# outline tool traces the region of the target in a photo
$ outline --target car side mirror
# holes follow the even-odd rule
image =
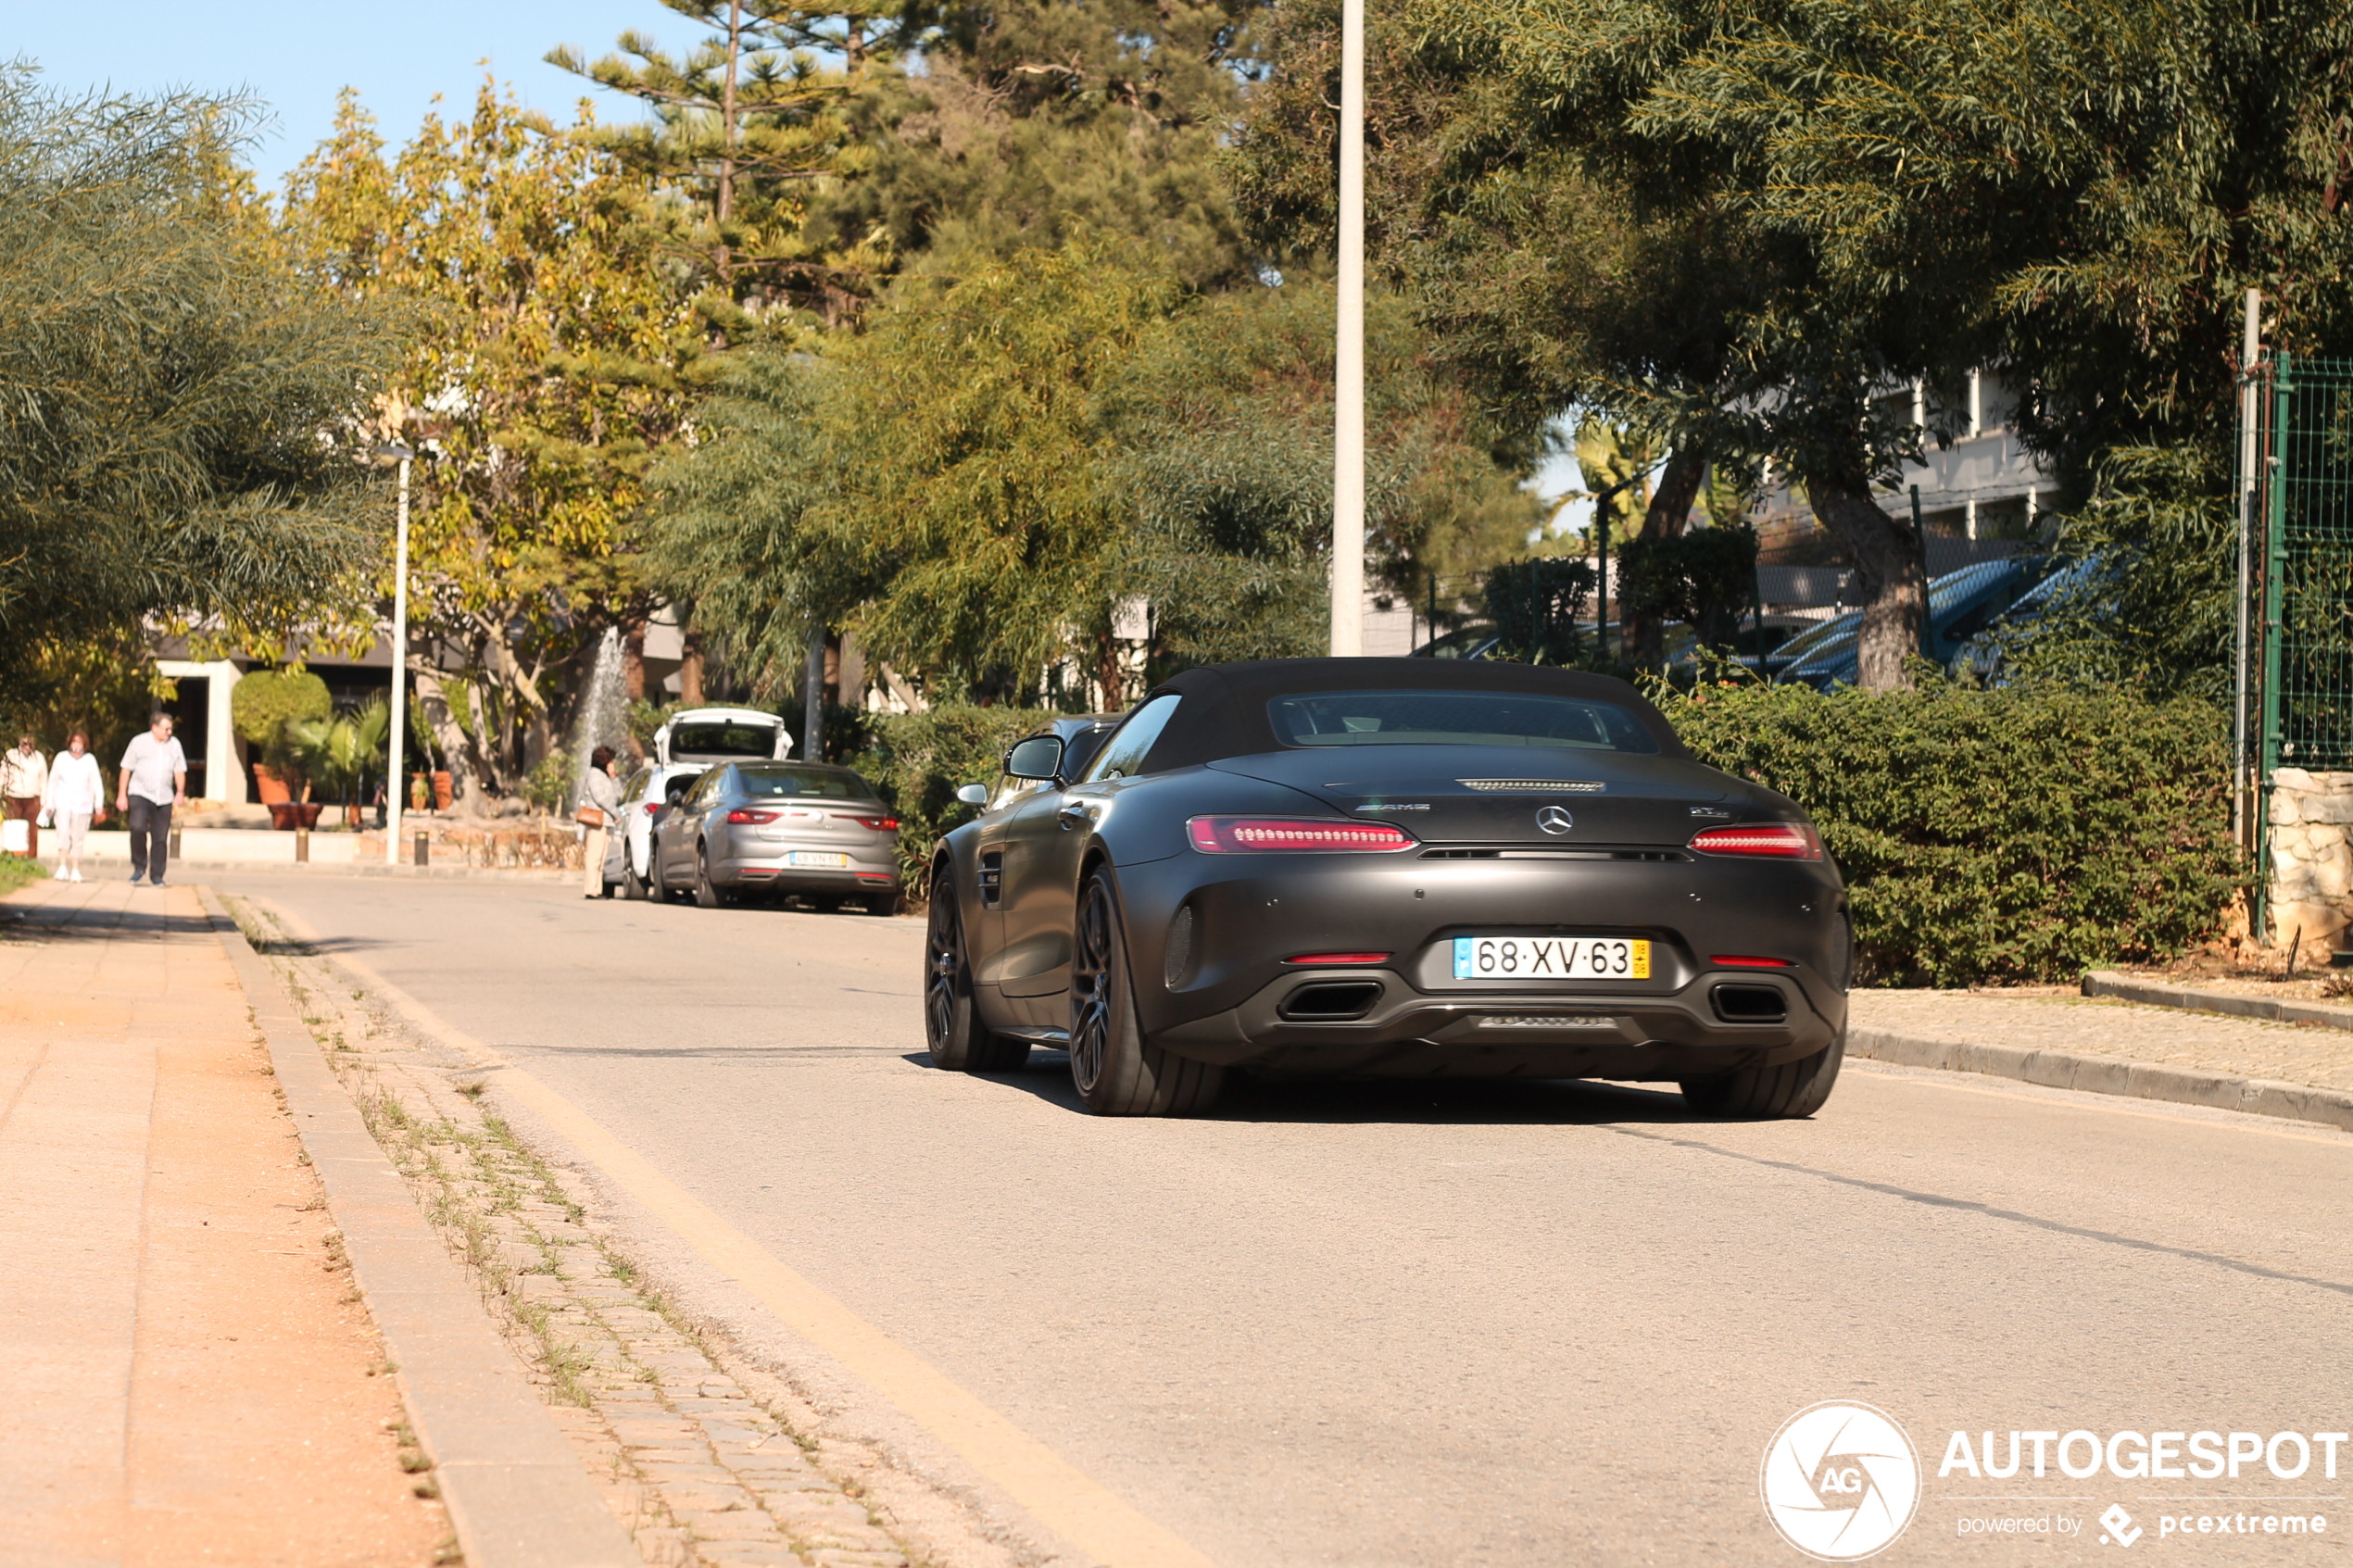
[[[986,805],[989,796],[989,790],[985,784],[975,783],[960,786],[955,793],[955,799],[964,805],[977,807]]]
[[[1054,780],[1060,777],[1060,769],[1064,748],[1063,741],[1054,735],[1038,735],[1024,740],[1012,748],[1005,758],[1004,771],[1011,777],[1026,780]]]

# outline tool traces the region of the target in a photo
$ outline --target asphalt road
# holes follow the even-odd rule
[[[1759,1461],[1782,1422],[1818,1400],[1861,1399],[1895,1416],[1920,1454],[1919,1516],[1883,1562],[2006,1562],[2101,1553],[2100,1512],[2120,1502],[2140,1546],[2215,1562],[2343,1561],[2353,1478],[2276,1478],[2259,1461],[2215,1480],[1938,1475],[1954,1432],[2296,1433],[2353,1430],[2353,1139],[2317,1128],[1945,1075],[1850,1068],[1825,1111],[1805,1123],[1696,1121],[1672,1093],[1585,1085],[1244,1085],[1211,1120],[1101,1121],[1080,1111],[1058,1054],[1010,1078],[940,1073],[921,1058],[919,922],[585,901],[570,887],[216,873],[219,885],[268,897],[555,1088],[734,1225],[1222,1567],[1803,1562],[1773,1534],[1759,1498]],[[2161,1535],[2164,1516],[2322,1514],[2322,1536]],[[1970,1521],[2027,1520],[2025,1534],[1965,1533]]]

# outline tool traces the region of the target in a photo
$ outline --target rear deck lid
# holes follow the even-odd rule
[[[1702,764],[1666,756],[1525,746],[1356,746],[1328,751],[1304,748],[1221,759],[1207,764],[1214,769],[1277,784],[1317,797],[1346,816],[1392,822],[1428,845],[1569,848],[1595,847],[1681,847],[1697,829],[1749,816],[1736,797],[1738,784]]]

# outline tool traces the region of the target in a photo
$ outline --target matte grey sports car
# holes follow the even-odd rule
[[[1072,778],[1058,734],[1033,735],[1006,755],[1006,775],[1041,786],[1012,793],[942,840],[932,863],[925,1008],[930,1056],[941,1067],[996,1072],[1020,1067],[1033,1046],[1066,1047],[1078,1095],[1100,1114],[1171,1114],[1206,1110],[1230,1067],[1280,1074],[1509,1075],[1678,1082],[1695,1110],[1738,1116],[1805,1116],[1825,1102],[1842,1060],[1851,938],[1843,882],[1805,814],[1788,798],[1694,761],[1657,709],[1617,679],[1514,664],[1365,659],[1265,661],[1191,670],[1151,691]]]

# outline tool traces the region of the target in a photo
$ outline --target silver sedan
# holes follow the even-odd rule
[[[653,878],[660,894],[712,908],[737,901],[747,893],[803,894],[825,908],[855,898],[877,914],[896,908],[898,820],[862,776],[846,768],[804,762],[747,761],[712,768],[661,816],[655,835]]]

